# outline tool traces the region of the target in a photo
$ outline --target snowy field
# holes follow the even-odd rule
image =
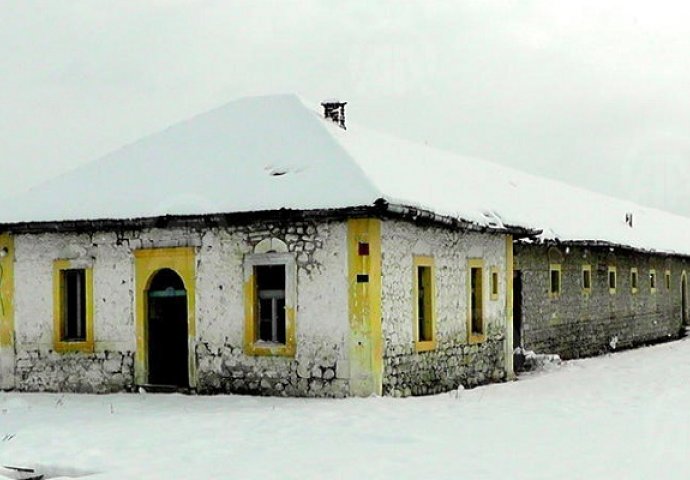
[[[50,477],[87,475],[89,479],[433,479],[690,479],[690,340],[683,341],[587,360],[570,362],[549,372],[521,377],[521,381],[433,397],[404,399],[381,398],[337,400],[276,399],[233,396],[197,397],[146,394],[94,396],[0,393],[0,465],[33,466]],[[0,475],[20,479],[4,469]]]

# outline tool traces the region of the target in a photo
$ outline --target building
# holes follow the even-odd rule
[[[687,308],[685,266],[690,220],[605,197],[475,159],[462,157],[344,124],[344,102],[324,103],[325,114],[292,95],[241,99],[155,134],[6,202],[0,218],[0,388],[27,391],[113,392],[139,388],[300,396],[422,395],[513,378],[513,349],[518,346],[571,357],[597,353],[615,343],[625,346],[677,336]],[[637,267],[637,292],[627,286],[625,275]],[[590,272],[589,288],[576,286],[584,272]],[[615,293],[604,294],[613,267]],[[669,271],[672,294],[663,290]]]
[[[385,137],[332,122],[292,95],[242,99],[142,140],[11,201],[12,207],[2,213],[2,387],[26,391],[108,392],[132,389],[140,385],[189,389],[202,393],[227,392],[315,396],[423,394],[506,379],[512,375],[509,283],[512,278],[512,236],[529,234],[527,229],[468,221],[444,207],[431,209],[424,200],[431,185],[411,170],[407,185],[389,181],[389,173],[402,168],[414,149],[426,149]]]

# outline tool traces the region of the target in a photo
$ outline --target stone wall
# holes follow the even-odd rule
[[[134,358],[131,352],[118,352],[104,351],[92,354],[47,352],[42,350],[23,350],[18,355],[16,362],[16,383],[21,390],[30,391],[70,392],[87,393],[107,393],[131,390],[134,371]]]
[[[132,389],[134,384],[133,361],[136,349],[134,301],[135,295],[133,251],[137,249],[185,246],[196,248],[196,307],[197,337],[192,348],[196,355],[198,391],[206,393],[223,392],[312,396],[345,396],[348,392],[348,311],[346,230],[344,222],[303,221],[259,223],[200,230],[185,228],[79,234],[24,234],[16,236],[15,277],[16,389],[30,391],[85,391],[102,392]],[[297,266],[297,352],[295,357],[251,357],[243,354],[244,310],[243,281],[243,259],[264,238],[280,238],[295,255]],[[57,259],[80,259],[93,267],[95,353],[56,353],[53,349],[53,262]]]
[[[690,269],[690,262],[681,258],[650,254],[644,254],[609,248],[553,247],[517,244],[515,248],[515,269],[521,271],[523,287],[522,304],[522,347],[542,354],[558,354],[565,359],[596,355],[617,349],[678,338],[681,331],[681,274]],[[562,265],[562,293],[557,296],[549,296],[550,279],[549,275],[550,263]],[[592,265],[592,291],[588,295],[582,291],[582,264]],[[615,294],[611,294],[608,287],[608,266],[617,267],[617,288]],[[632,293],[631,268],[638,268],[638,292]],[[652,293],[649,274],[653,268],[657,274],[657,290]],[[671,288],[667,289],[665,283],[665,270],[670,270],[672,275]]]
[[[384,342],[384,371],[383,386],[384,394],[398,396],[430,394],[451,390],[461,385],[471,387],[505,378],[506,267],[506,240],[504,236],[460,232],[432,227],[423,227],[396,221],[386,221],[382,228],[382,307]],[[435,308],[437,346],[433,351],[416,353],[413,338],[413,258],[414,254],[434,257]],[[472,345],[468,342],[467,326],[469,297],[467,259],[480,258],[484,261],[484,313],[487,336],[484,342]],[[499,272],[499,297],[495,301],[489,298],[489,279],[492,266]]]

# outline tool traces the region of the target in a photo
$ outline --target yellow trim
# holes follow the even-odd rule
[[[666,270],[665,273],[665,285],[667,290],[670,290],[672,287],[672,277],[671,270]]]
[[[656,293],[657,291],[658,285],[658,281],[657,274],[655,269],[650,269],[649,277],[650,283],[650,290],[652,294]]]
[[[467,259],[467,330],[468,342],[472,344],[484,342],[486,338],[485,312],[484,303],[484,288],[485,284],[484,279],[484,263],[483,259]],[[482,331],[480,335],[472,331],[472,304],[471,297],[472,293],[471,284],[472,269],[476,268],[481,269],[480,275],[481,281],[481,289],[479,293],[479,297],[481,304],[481,315]]]
[[[416,352],[423,352],[435,350],[437,346],[436,331],[435,304],[436,291],[435,286],[435,274],[434,261],[433,257],[415,255],[413,258],[413,290],[412,294],[413,306],[413,337]],[[418,296],[419,292],[418,277],[418,267],[428,267],[430,275],[430,285],[429,300],[425,305],[426,309],[425,316],[429,325],[430,334],[431,340],[420,341],[418,321],[419,316],[418,307]]]
[[[582,292],[585,296],[591,294],[592,290],[592,266],[589,264],[583,264],[582,267]],[[589,287],[586,287],[584,280],[585,276],[585,272],[588,272],[589,283]]]
[[[560,297],[562,290],[562,268],[561,264],[550,264],[549,269],[549,298],[556,298]],[[554,293],[553,284],[553,272],[558,272],[558,282],[557,289]]]
[[[617,267],[613,266],[609,266],[608,269],[607,278],[606,280],[610,295],[611,294],[616,294],[617,288]],[[614,275],[614,287],[611,287],[611,280],[610,282],[611,277],[611,273],[615,274]]]
[[[630,275],[630,280],[631,290],[633,294],[634,294],[638,293],[639,289],[639,273],[637,268],[631,268]]]
[[[183,280],[187,294],[188,324],[188,366],[190,387],[196,387],[196,366],[195,343],[196,339],[195,304],[195,292],[196,256],[194,247],[143,249],[134,251],[135,268],[136,312],[135,324],[136,338],[135,369],[135,379],[137,384],[148,384],[147,308],[147,292],[151,280],[155,273],[164,268],[168,268],[176,272]]]
[[[514,317],[513,304],[514,288],[513,284],[514,268],[514,262],[513,239],[512,235],[507,235],[506,240],[506,327],[505,338],[506,338],[505,351],[505,367],[508,380],[514,378],[513,351],[513,315]]]
[[[14,346],[14,242],[13,237],[8,234],[0,234],[0,250],[7,249],[7,253],[4,257],[0,258],[0,348]]]
[[[297,275],[294,255],[287,253],[268,253],[264,254],[255,254],[256,261],[250,261],[245,263],[244,301],[245,309],[244,349],[245,355],[260,356],[294,357],[296,353],[296,309],[297,303],[295,283]],[[269,264],[285,265],[286,280],[285,284],[286,290],[285,306],[286,338],[285,345],[263,345],[257,343],[258,334],[257,330],[258,320],[257,315],[256,280],[254,272],[254,267]],[[265,261],[260,260],[265,257]]]
[[[347,226],[349,321],[350,330],[349,347],[350,373],[350,393],[355,396],[382,395],[383,386],[383,341],[381,311],[382,288],[381,221],[377,219],[364,219],[348,219]],[[359,243],[369,244],[369,255],[359,255]],[[368,275],[368,282],[357,282],[357,275]]]
[[[490,270],[490,300],[495,301],[499,300],[500,287],[499,272],[498,268],[494,266]]]
[[[53,266],[53,347],[55,351],[60,353],[71,352],[93,353],[94,349],[94,307],[93,284],[93,268],[85,268],[68,260],[55,260]],[[86,309],[86,341],[62,341],[62,335],[64,324],[63,313],[64,315],[63,295],[64,283],[62,279],[62,272],[71,269],[85,270],[85,291],[86,297],[85,301]]]

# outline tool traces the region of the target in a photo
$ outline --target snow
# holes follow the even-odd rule
[[[186,215],[274,210],[282,208],[304,210],[371,206],[379,198],[390,203],[411,206],[487,226],[511,225],[543,230],[542,239],[569,241],[599,241],[646,250],[690,255],[690,219],[588,191],[478,159],[465,157],[375,132],[349,123],[346,131],[322,117],[318,104],[308,104],[293,94],[240,99],[166,129],[19,196],[6,200],[11,207],[0,210],[0,223],[47,221],[144,218],[169,214]],[[626,224],[626,214],[633,213],[633,229]]]
[[[189,397],[176,395],[128,394],[102,396],[0,393],[0,465],[31,466],[50,475],[90,474],[94,480],[147,478],[174,479],[204,478],[403,479],[411,478],[612,479],[687,479],[690,466],[690,341],[686,340],[592,359],[568,362],[545,373],[522,376],[519,381],[431,397],[402,399],[384,398],[333,400],[287,399],[231,396]]]

